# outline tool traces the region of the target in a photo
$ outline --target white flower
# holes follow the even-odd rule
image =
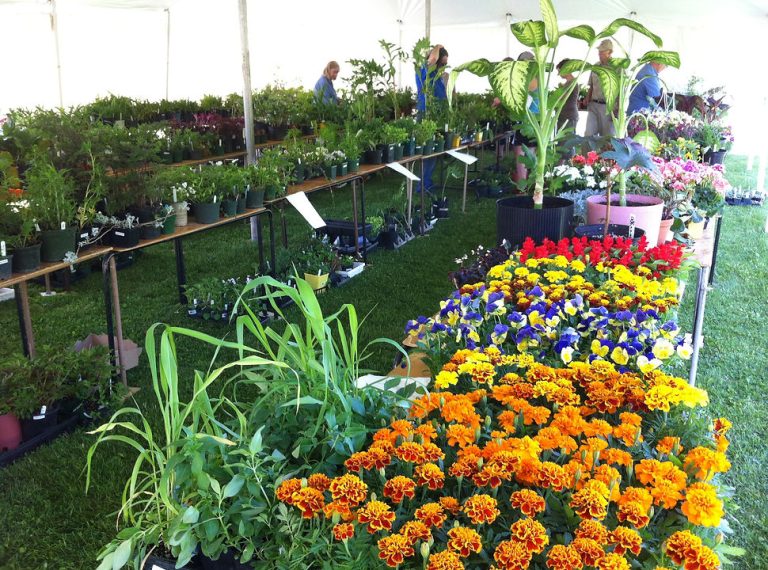
[[[588,165],[585,165],[582,170],[584,174],[589,176],[594,174],[594,170],[592,166]]]

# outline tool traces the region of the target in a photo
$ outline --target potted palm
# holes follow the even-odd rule
[[[41,232],[41,262],[55,262],[64,259],[66,252],[75,252],[75,225],[76,207],[74,198],[75,190],[74,182],[66,171],[58,170],[47,160],[37,157],[26,174],[27,198],[29,199],[31,211]]]

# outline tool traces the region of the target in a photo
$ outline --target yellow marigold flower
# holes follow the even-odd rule
[[[354,526],[349,523],[339,523],[334,526],[332,531],[334,536],[335,540],[340,541],[345,541],[354,536]]]
[[[451,529],[447,532],[449,539],[447,543],[448,548],[462,557],[465,558],[469,556],[473,553],[479,553],[482,549],[482,543],[480,535],[475,531],[469,528],[459,526]]]
[[[616,553],[609,553],[599,560],[596,567],[599,570],[630,570],[630,566],[628,561],[620,555]]]
[[[351,474],[345,474],[343,476],[333,479],[329,487],[333,500],[343,505],[347,505],[354,508],[366,498],[368,487],[359,477]]]
[[[367,503],[360,508],[357,513],[358,522],[362,524],[368,524],[368,533],[372,534],[380,530],[390,531],[393,523],[396,517],[395,513],[391,512],[389,505],[380,501],[372,500]]]
[[[617,519],[621,522],[627,522],[631,524],[636,528],[642,528],[648,525],[650,521],[648,514],[648,510],[641,504],[636,502],[628,502],[621,505],[617,514]]]
[[[405,523],[399,533],[406,537],[411,545],[415,544],[418,540],[427,541],[431,538],[431,531],[424,523],[418,520],[413,520]]]
[[[575,493],[571,499],[570,506],[579,517],[584,518],[594,518],[600,520],[604,519],[607,514],[607,510],[608,500],[604,493],[600,493],[593,489],[586,487]]]
[[[534,491],[530,489],[524,489],[513,492],[510,497],[510,502],[513,508],[517,508],[525,515],[529,517],[534,517],[545,510],[546,504],[544,498]]]
[[[586,268],[586,266],[581,260],[575,259],[570,262],[570,268],[579,273],[582,273]]]
[[[667,540],[665,550],[666,555],[677,565],[682,565],[688,558],[692,558],[695,554],[698,547],[702,546],[702,539],[686,530],[677,532],[671,535]]]
[[[417,484],[421,486],[426,486],[431,490],[436,490],[442,488],[444,484],[445,478],[444,472],[434,463],[428,463],[416,467],[415,474]]]
[[[517,267],[514,271],[514,275],[517,277],[525,277],[531,272],[525,267]],[[535,268],[539,264],[533,265],[529,265],[526,263],[529,267]]]
[[[697,447],[690,450],[686,456],[684,462],[684,468],[689,472],[693,471],[697,479],[708,481],[717,473],[727,472],[731,466],[724,453],[703,447]]]
[[[465,447],[475,442],[475,430],[460,424],[454,424],[449,426],[446,432],[447,441],[450,446],[454,446]]]
[[[464,566],[457,554],[449,550],[439,552],[430,555],[427,570],[464,570]]]
[[[594,541],[600,545],[604,545],[608,544],[608,531],[604,525],[598,521],[590,519],[583,519],[578,526],[575,532],[575,536],[578,538],[587,538]]]
[[[457,384],[458,380],[458,375],[456,372],[448,371],[442,370],[444,371],[439,372],[434,381],[435,388],[442,390]]]
[[[642,546],[642,537],[634,530],[626,527],[618,526],[610,534],[609,540],[611,544],[615,544],[614,553],[622,555],[629,551],[636,556],[640,554]]]
[[[583,567],[580,555],[576,549],[571,546],[567,546],[562,544],[555,544],[550,550],[547,556],[546,566],[552,570],[581,570]]]
[[[291,505],[293,504],[292,499],[294,493],[298,492],[302,487],[301,479],[295,478],[284,480],[279,486],[276,491],[276,496],[278,500],[287,504]]]
[[[565,468],[552,462],[543,462],[539,467],[537,475],[537,483],[544,488],[549,488],[555,491],[561,491],[565,488],[570,487],[570,478]]]
[[[415,553],[413,548],[406,537],[398,534],[394,534],[380,539],[377,544],[379,551],[379,559],[384,560],[388,567],[397,567],[403,563],[405,558],[413,556]]]
[[[453,497],[441,497],[439,500],[440,505],[447,511],[455,516],[459,513],[461,509],[461,505],[457,499]]]
[[[440,504],[432,502],[431,503],[427,503],[415,511],[415,517],[429,527],[434,527],[439,528],[443,525],[447,518],[447,517],[443,508]]]
[[[488,495],[482,494],[474,495],[468,498],[463,505],[462,510],[467,516],[473,524],[477,525],[485,523],[489,524],[494,522],[500,513],[497,507],[497,501]]]
[[[617,502],[619,506],[629,503],[638,503],[646,510],[650,509],[652,502],[652,498],[651,494],[647,489],[640,487],[627,487],[621,495]]]
[[[524,518],[512,523],[510,530],[512,539],[523,543],[528,550],[532,553],[540,554],[549,543],[549,538],[543,525],[534,519],[530,518]]]
[[[395,503],[399,503],[406,497],[410,499],[414,498],[416,482],[404,476],[396,476],[386,482],[383,489],[383,496],[389,498]]]
[[[532,555],[522,543],[510,540],[500,542],[494,553],[494,559],[499,565],[500,569],[511,570],[524,570],[528,568],[531,560]]]
[[[576,538],[571,542],[571,546],[578,552],[581,557],[583,564],[587,566],[596,566],[597,562],[605,556],[602,546],[595,541],[589,538]]]
[[[322,492],[312,487],[305,487],[294,493],[291,499],[294,506],[301,510],[303,518],[313,518],[325,507],[325,501]]]
[[[680,438],[678,437],[668,436],[661,439],[656,445],[656,449],[660,454],[664,454],[668,455],[673,453],[674,450],[678,454],[683,451],[683,447],[680,443]]]
[[[682,512],[692,524],[701,526],[718,527],[724,514],[723,507],[723,502],[718,499],[715,487],[706,483],[695,483],[687,489],[684,502],[681,507]]]
[[[403,438],[403,439],[407,439],[411,434],[413,430],[413,424],[409,421],[400,419],[392,421],[391,425],[391,429],[394,434]]]

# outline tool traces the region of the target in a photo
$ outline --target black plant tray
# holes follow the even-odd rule
[[[345,220],[334,220],[328,219],[325,226],[317,231],[327,234],[331,240],[333,240],[340,236],[354,237],[354,232],[355,226],[354,222]],[[358,235],[363,235],[363,223],[358,222],[357,226]],[[365,224],[366,235],[370,235],[372,230],[372,224]]]
[[[764,202],[764,198],[754,199],[746,199],[726,198],[726,204],[733,206],[762,206]]]
[[[38,435],[20,443],[20,445],[15,449],[0,453],[0,467],[6,466],[42,445],[52,441],[62,434],[70,432],[76,428],[83,418],[81,414],[76,413],[71,416],[62,420],[54,426],[44,431]]]
[[[349,245],[335,245],[334,249],[343,255],[352,255],[356,253],[354,244]],[[375,250],[378,246],[377,242],[368,240],[366,244],[364,249],[361,243],[359,247],[360,254],[364,250],[366,254],[371,252]]]

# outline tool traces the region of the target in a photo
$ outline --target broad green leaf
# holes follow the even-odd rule
[[[132,549],[132,540],[129,539],[122,542],[114,552],[112,560],[112,570],[119,570],[128,562]]]
[[[636,21],[624,18],[618,18],[612,22],[603,30],[597,35],[597,38],[606,38],[614,35],[617,31],[623,27],[625,27],[642,34],[652,40],[657,47],[661,47],[663,43],[662,39],[658,36],[649,31],[646,27]]]
[[[595,31],[591,26],[587,25],[579,25],[568,29],[562,32],[562,35],[582,40],[587,43],[591,45],[594,41],[595,37]]]
[[[309,396],[302,396],[302,397],[294,399],[288,402],[281,404],[280,408],[281,407],[285,407],[305,405],[322,405],[323,402],[313,397]]]
[[[660,145],[660,142],[657,136],[652,131],[648,130],[644,130],[637,133],[633,138],[637,142],[647,149],[652,154],[656,152]]]
[[[559,39],[559,32],[556,12],[551,0],[540,0],[540,9],[542,14],[545,31],[548,44],[551,48],[555,48],[557,46]]]
[[[262,434],[263,426],[258,429],[252,438],[249,445],[249,451],[253,454],[260,453],[263,447],[262,438]]]
[[[114,552],[109,552],[111,553],[106,554],[97,568],[97,570],[112,570],[113,566]]]
[[[199,511],[193,506],[189,506],[185,511],[182,520],[184,523],[191,524],[195,524],[199,519]]]
[[[452,96],[454,92],[456,80],[460,72],[464,71],[468,71],[473,74],[480,77],[485,77],[489,75],[493,68],[493,64],[488,59],[478,59],[460,65],[452,69],[449,75],[449,79],[446,88],[449,104],[452,104]]]
[[[565,75],[571,73],[577,73],[581,71],[587,71],[591,69],[591,65],[580,60],[571,59],[567,61],[561,68],[559,72],[560,74]]]
[[[230,482],[225,486],[223,494],[224,498],[229,498],[234,496],[238,494],[242,487],[245,481],[243,477],[239,474],[234,476]]]
[[[531,62],[527,61],[504,61],[496,64],[489,78],[492,88],[503,104],[512,112],[524,113],[527,107],[528,93],[528,77],[531,67]]]
[[[631,60],[628,58],[611,58],[610,62],[610,66],[615,67],[613,68],[625,70],[629,68],[631,64]]]
[[[598,76],[606,102],[607,108],[612,108],[619,92],[620,83],[620,79],[617,71],[609,66],[599,65],[592,65],[592,72]]]
[[[642,63],[648,63],[652,62],[661,63],[672,67],[679,68],[681,63],[679,53],[671,51],[666,51],[659,50],[655,51],[650,51],[645,53],[638,61]]]
[[[210,478],[210,485],[212,489],[216,495],[220,495],[221,493],[221,488],[219,483],[217,479],[213,478]]]
[[[547,44],[547,38],[545,28],[545,22],[530,20],[511,24],[511,30],[520,43],[528,47],[536,48]]]

